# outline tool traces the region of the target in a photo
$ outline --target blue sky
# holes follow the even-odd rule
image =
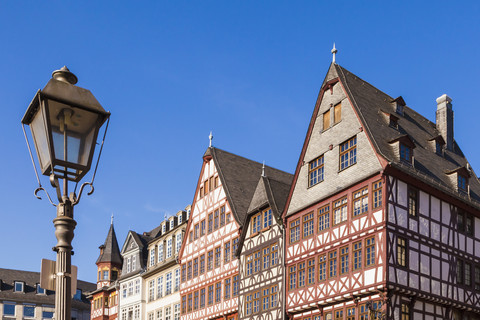
[[[39,271],[41,258],[56,259],[51,249],[56,243],[52,221],[56,210],[45,200],[39,201],[33,195],[36,181],[19,121],[36,91],[47,83],[52,71],[66,65],[79,77],[78,85],[89,89],[112,115],[93,195],[84,197],[74,211],[78,224],[75,231],[73,263],[79,267],[79,279],[95,282],[95,261],[107,233],[112,212],[119,241],[122,245],[129,229],[139,232],[151,230],[166,216],[177,212],[192,201],[209,133],[213,131],[215,146],[293,173],[319,89],[331,60],[331,45],[336,41],[338,63],[393,97],[402,95],[408,105],[432,120],[435,116],[436,98],[445,93],[452,97],[455,114],[455,137],[475,170],[480,170],[477,125],[480,114],[478,103],[480,64],[480,3],[466,0],[460,4],[450,1],[197,1],[1,1],[0,6],[0,91],[1,105],[0,146],[3,177],[0,187],[0,210],[1,226],[0,267]]]

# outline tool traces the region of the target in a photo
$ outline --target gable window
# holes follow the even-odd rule
[[[217,230],[219,227],[219,211],[218,209],[214,211],[214,230]]]
[[[467,178],[464,176],[460,174],[457,174],[457,177],[458,191],[463,192],[467,192],[467,186],[468,186],[467,182]]]
[[[357,216],[368,211],[368,186],[354,192],[353,197],[353,216]]]
[[[327,130],[330,126],[330,110],[326,111],[323,115],[323,130]]]
[[[412,149],[406,145],[402,143],[400,143],[400,160],[405,162],[408,163],[412,163]]]
[[[347,207],[348,203],[347,196],[345,196],[345,197],[334,202],[334,206],[333,221],[334,225],[335,225],[347,220]]]
[[[256,215],[252,217],[252,234],[256,234],[256,233],[260,232],[261,224],[261,214],[256,214]]]
[[[407,245],[407,240],[403,238],[399,237],[397,239],[397,265],[404,267],[408,266],[407,265],[407,254],[408,250]]]
[[[290,243],[292,243],[298,241],[300,238],[300,219],[293,220],[295,221],[290,222]]]
[[[223,207],[220,207],[220,227],[223,227],[225,224],[225,206],[221,206]]]
[[[200,227],[198,223],[194,225],[194,240],[197,240],[199,238],[200,234]]]
[[[15,281],[14,284],[14,292],[22,292],[23,294],[24,290],[24,283],[19,281]]]
[[[132,259],[132,271],[135,271],[136,269],[136,256],[133,256]]]
[[[206,227],[206,221],[204,220],[203,219],[200,223],[200,236],[204,236],[205,235]]]
[[[408,213],[410,217],[416,217],[418,213],[418,191],[412,187],[409,186],[408,189]]]
[[[314,214],[315,213],[311,212],[302,217],[303,221],[303,238],[306,238],[312,235],[313,235],[314,226],[313,228],[314,220]]]
[[[324,179],[324,157],[323,155],[313,160],[309,163],[309,187],[313,186],[323,181]]]
[[[329,205],[326,205],[318,209],[318,231],[320,232],[329,228],[330,222]]]
[[[270,209],[268,209],[263,211],[263,227],[264,229],[272,225],[273,218],[272,214],[272,210]]]
[[[377,181],[373,183],[373,207],[374,209],[382,206],[382,181]]]
[[[333,121],[335,125],[336,124],[341,121],[341,107],[342,107],[341,103],[338,103],[338,104],[334,106],[334,117]]]
[[[340,147],[340,170],[343,170],[355,164],[356,164],[356,157],[357,151],[356,153],[357,140],[356,136],[339,145],[341,146]]]

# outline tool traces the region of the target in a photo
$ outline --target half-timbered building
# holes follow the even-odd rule
[[[118,318],[118,293],[116,285],[117,280],[121,274],[122,266],[122,260],[113,224],[113,215],[111,223],[105,242],[99,247],[100,251],[100,254],[96,262],[97,268],[97,289],[89,293],[87,297],[91,303],[91,320],[114,320]]]
[[[190,205],[185,210],[181,210],[160,224],[159,233],[148,244],[148,255],[147,268],[145,272],[142,276],[145,290],[146,302],[145,310],[146,320],[180,320],[180,266],[177,259],[183,240],[188,219],[187,217],[190,210]]]
[[[265,170],[259,180],[254,194],[249,206],[236,253],[239,258],[239,265],[240,285],[238,302],[239,306],[239,319],[278,320],[285,319],[284,280],[284,228],[281,215],[284,209],[293,176],[283,172],[272,172]]]
[[[181,266],[181,320],[206,319],[238,319],[239,268],[235,253],[238,246],[239,232],[262,170],[262,164],[247,159],[213,147],[209,147],[203,157],[203,162],[192,205],[192,214],[187,226],[186,237],[179,255]],[[268,166],[267,170],[278,171]]]
[[[480,313],[480,183],[453,136],[453,112],[450,98],[444,95],[437,99],[436,123],[432,122],[408,107],[402,97],[393,98],[333,62],[321,87],[298,163],[284,216],[287,229],[286,254],[286,275],[287,287],[286,310],[291,319],[367,319],[385,317],[389,319],[479,319]]]

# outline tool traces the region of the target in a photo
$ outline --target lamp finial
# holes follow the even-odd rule
[[[213,138],[212,131],[210,131],[209,140],[209,147],[212,147],[212,142]]]
[[[263,161],[262,171],[262,175],[260,176],[265,177],[266,176],[265,173],[265,161]]]
[[[335,46],[335,42],[331,51],[331,52],[333,56],[332,59],[332,63],[336,63],[336,54],[338,51]]]
[[[78,82],[78,78],[65,66],[58,70],[55,70],[52,74],[52,78],[64,82],[74,85]]]

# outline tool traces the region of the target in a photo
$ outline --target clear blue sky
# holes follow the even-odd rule
[[[452,97],[455,114],[456,138],[474,168],[480,173],[480,152],[478,146],[480,51],[480,4],[476,1],[455,2],[451,1],[222,1],[0,1],[0,86],[1,110],[0,141],[2,176],[0,187],[0,267],[39,271],[41,258],[56,259],[51,249],[56,243],[52,221],[56,210],[45,200],[39,201],[32,195],[37,183],[19,122],[37,89],[43,88],[54,70],[66,65],[79,77],[78,85],[90,89],[102,105],[113,114],[96,181],[94,195],[83,198],[74,211],[78,224],[75,233],[73,263],[79,266],[79,279],[95,282],[98,245],[103,244],[113,212],[119,244],[123,244],[128,230],[147,231],[158,225],[166,214],[170,215],[183,208],[192,201],[209,133],[213,130],[215,146],[293,173],[319,89],[331,60],[330,50],[334,41],[339,49],[336,62],[394,97],[403,96],[408,105],[434,121],[436,98],[445,93]]]

